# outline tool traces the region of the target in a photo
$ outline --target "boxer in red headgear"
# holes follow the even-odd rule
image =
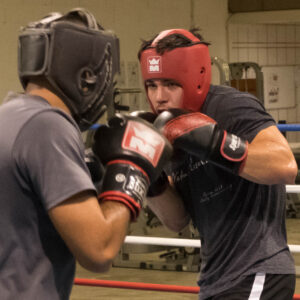
[[[167,78],[175,80],[183,88],[184,92],[182,108],[189,110],[196,111],[200,110],[203,103],[208,92],[211,79],[211,61],[208,49],[208,43],[204,42],[187,30],[181,29],[164,30],[154,39],[149,48],[141,52],[140,59],[142,74],[144,81],[151,79],[158,79]],[[184,47],[180,47],[176,48],[171,51],[166,51],[163,53],[158,53],[156,47],[159,41],[165,37],[174,34],[178,34],[183,36],[190,42]]]
[[[182,87],[184,91],[182,107],[184,109],[195,111],[199,111],[208,93],[211,80],[211,61],[208,48],[208,43],[202,41],[190,32],[182,29],[174,29],[161,32],[153,41],[150,47],[140,53],[140,61],[143,78],[145,82],[155,79],[171,79],[177,82]],[[177,34],[181,35],[187,39],[188,43],[185,47],[180,47],[176,48],[171,51],[166,51],[162,53],[157,52],[156,46],[160,40],[167,36],[174,35],[172,34]],[[150,100],[151,107],[155,110]]]
[[[171,184],[165,184],[165,189],[152,189],[153,193],[148,196],[148,205],[165,225],[170,229],[180,231],[191,219],[198,230],[201,241],[201,271],[198,283],[201,288],[199,299],[215,300],[226,299],[292,300],[295,286],[295,270],[292,256],[287,245],[285,223],[285,184],[294,182],[297,171],[297,164],[286,140],[279,131],[273,118],[265,110],[262,103],[254,96],[227,86],[219,86],[210,84],[211,79],[210,58],[207,44],[196,31],[189,31],[182,29],[164,30],[153,39],[144,42],[139,53],[142,74],[148,99],[154,114],[154,124],[168,139],[172,144],[176,154],[166,171]],[[150,120],[149,113],[141,115]]]

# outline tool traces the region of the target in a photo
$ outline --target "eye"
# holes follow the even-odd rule
[[[167,81],[169,82],[165,82],[165,86],[169,88],[170,89],[177,89],[175,88],[181,87],[177,82],[173,81]]]
[[[179,86],[174,82],[168,82],[167,85],[169,87]]]
[[[152,82],[146,82],[146,86],[148,89],[152,89],[156,88],[156,84]]]

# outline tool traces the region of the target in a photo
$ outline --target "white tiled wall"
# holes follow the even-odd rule
[[[260,67],[271,66],[293,66],[298,69],[300,62],[300,24],[229,24],[228,29],[229,62],[256,62]],[[277,121],[284,120],[288,123],[300,123],[300,87],[295,83],[296,95],[296,104],[293,108],[279,109],[268,110]],[[287,136],[289,142],[300,142],[300,132],[289,132]],[[254,72],[246,74],[249,77],[255,77]],[[289,97],[288,93],[285,97]]]

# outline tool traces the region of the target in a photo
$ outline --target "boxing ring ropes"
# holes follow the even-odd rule
[[[129,289],[142,290],[166,292],[188,293],[195,294],[199,293],[200,288],[195,286],[183,286],[162,284],[158,284],[134,282],[117,281],[107,280],[92,279],[78,278],[74,278],[74,284],[76,285],[100,287],[118,288]],[[170,238],[155,237],[133,236],[126,236],[124,243],[129,244],[157,245],[162,246],[184,247],[201,248],[201,241],[194,239]],[[277,124],[278,128],[281,132],[292,131],[300,131],[300,124]],[[300,185],[286,185],[286,193],[300,193]],[[293,253],[300,253],[300,245],[289,245],[290,251]],[[300,300],[300,295],[295,294],[292,300]],[[95,129],[99,127],[96,123],[91,129]]]

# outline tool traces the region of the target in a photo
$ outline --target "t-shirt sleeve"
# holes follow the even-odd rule
[[[64,115],[53,110],[49,110],[38,114],[29,120],[24,126],[20,132],[14,146],[14,155],[17,167],[22,178],[39,198],[42,200],[44,207],[48,210],[72,196],[82,191],[89,190],[96,192],[87,167],[84,160],[84,146],[78,129]]]
[[[267,113],[263,105],[256,100],[251,97],[243,96],[234,98],[230,100],[230,105],[226,105],[226,101],[219,101],[224,103],[220,105],[217,121],[221,128],[225,129],[229,132],[237,135],[251,142],[258,133],[262,130],[270,126],[275,126],[276,124],[274,120],[271,115]]]

